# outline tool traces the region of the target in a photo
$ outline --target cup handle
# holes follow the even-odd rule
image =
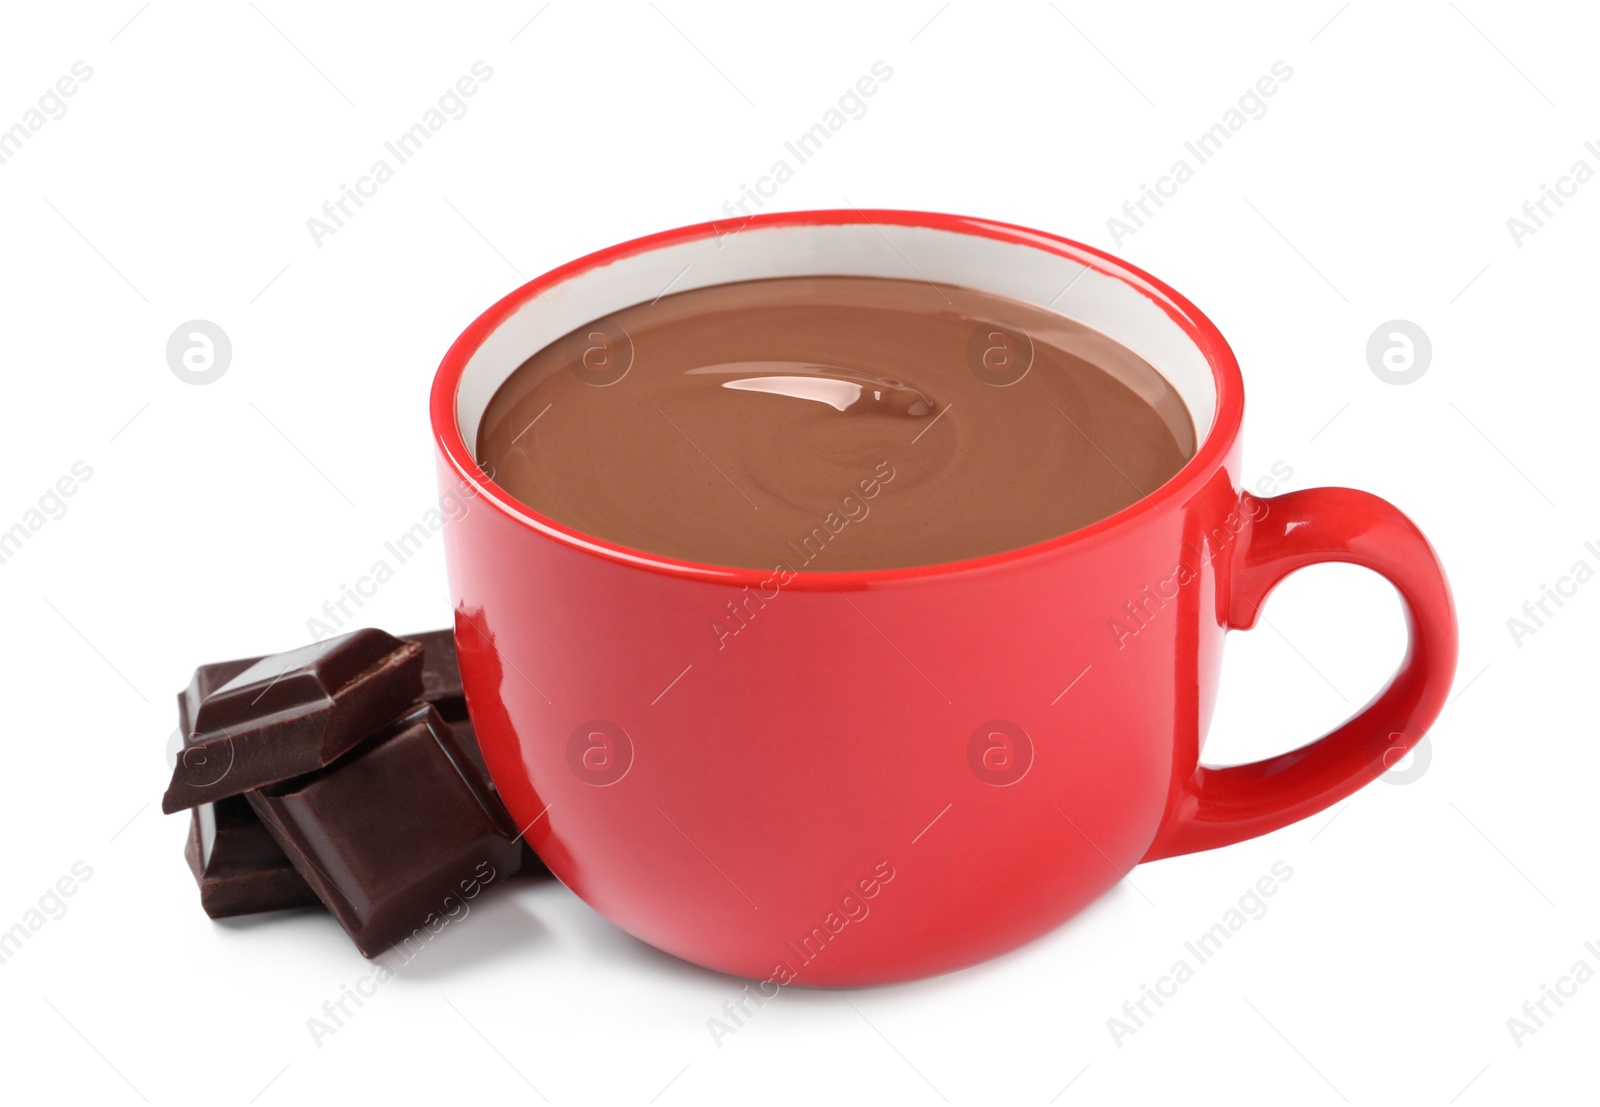
[[[1175,789],[1162,824],[1143,861],[1212,849],[1267,833],[1317,813],[1374,780],[1415,745],[1443,708],[1457,662],[1457,628],[1451,593],[1437,555],[1415,524],[1389,502],[1359,490],[1333,487],[1297,491],[1266,500],[1267,513],[1257,516],[1231,566],[1227,624],[1230,629],[1251,629],[1269,592],[1295,570],[1321,562],[1348,562],[1376,570],[1392,583],[1404,601],[1409,641],[1403,664],[1382,691],[1350,720],[1310,744],[1265,760],[1221,769],[1198,765],[1190,778]]]

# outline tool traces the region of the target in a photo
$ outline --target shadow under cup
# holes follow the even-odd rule
[[[431,402],[442,488],[471,498],[444,532],[466,699],[490,770],[516,821],[557,878],[634,936],[690,961],[759,981],[764,997],[785,985],[852,986],[918,978],[978,963],[1049,931],[1113,885],[1146,854],[1195,769],[1214,698],[1227,612],[1226,567],[1245,522],[1236,478],[1242,389],[1232,351],[1206,318],[1160,282],[1095,250],[1023,228],[944,215],[847,211],[763,215],[737,228],[702,225],[643,238],[565,265],[509,295],[470,326],[444,359]],[[729,282],[821,274],[924,279],[1002,295],[1077,319],[1142,357],[1171,383],[1191,415],[1198,449],[1173,479],[1125,509],[1065,536],[965,561],[851,572],[788,574],[674,560],[579,533],[518,503],[477,466],[470,449],[493,393],[529,356],[587,322],[662,294]],[[1114,631],[1136,609],[1144,613],[1132,635]]]

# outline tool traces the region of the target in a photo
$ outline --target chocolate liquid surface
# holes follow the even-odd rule
[[[934,564],[1019,548],[1084,526],[1127,507],[1172,477],[1196,451],[1194,423],[1172,386],[1144,360],[1102,334],[1061,316],[1002,296],[926,281],[852,277],[808,277],[739,282],[667,295],[596,320],[536,353],[512,373],[491,399],[479,429],[476,456],[502,487],[535,511],[579,531],[630,548],[689,561],[752,568],[831,572]]]

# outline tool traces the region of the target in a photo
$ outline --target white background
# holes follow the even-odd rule
[[[1505,222],[1600,139],[1593,10],[1525,3],[1130,5],[812,3],[780,16],[752,6],[503,4],[345,9],[286,0],[188,5],[125,0],[107,5],[9,5],[0,23],[0,126],[10,126],[79,58],[94,76],[0,171],[1,530],[81,459],[94,475],[0,572],[7,767],[0,779],[0,930],[19,920],[80,859],[94,874],[0,971],[0,1086],[119,1103],[346,1102],[507,1094],[522,1102],[962,1102],[1493,1103],[1568,1100],[1592,1084],[1600,981],[1590,981],[1518,1046],[1506,1022],[1600,943],[1595,867],[1595,639],[1600,583],[1589,583],[1520,645],[1506,622],[1600,543],[1594,484],[1596,181],[1518,246]],[[1245,477],[1291,468],[1280,489],[1347,483],[1392,498],[1428,532],[1449,568],[1461,619],[1460,675],[1423,772],[1261,840],[1142,868],[1082,916],[1016,954],[939,980],[851,993],[789,991],[718,1047],[705,1025],[741,985],[644,948],[552,883],[489,896],[318,1047],[306,1022],[370,967],[325,914],[211,923],[181,857],[186,819],[159,815],[176,692],[196,663],[298,645],[312,617],[435,503],[425,395],[442,351],[478,312],[522,281],[588,251],[647,232],[715,217],[880,58],[895,74],[769,207],[917,207],[995,217],[1114,247],[1106,222],[1281,58],[1294,77],[1150,222],[1113,248],[1194,299],[1235,345],[1247,384]],[[1244,761],[1299,744],[1352,712],[1383,683],[1404,649],[1398,602],[1364,571],[1321,567],[1283,586],[1257,632],[1232,637],[1209,758]],[[480,58],[495,74],[445,129],[335,235],[315,246],[305,224]],[[1280,859],[1293,880],[1137,1033],[1116,1043],[1106,1024]],[[384,585],[362,618],[398,632],[449,622],[442,555],[436,543]],[[195,317],[221,324],[235,347],[227,374],[204,388],[180,382],[164,361],[168,334]],[[1397,388],[1368,369],[1368,335],[1398,317],[1430,334],[1434,360],[1420,381]]]

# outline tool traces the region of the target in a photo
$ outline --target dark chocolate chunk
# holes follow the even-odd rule
[[[417,642],[424,646],[423,699],[432,704],[452,727],[464,751],[477,767],[489,789],[498,795],[477,742],[475,731],[467,711],[458,663],[453,631],[448,629],[404,635],[405,640]],[[548,876],[549,872],[525,838],[521,838],[522,863],[516,873],[527,876]]]
[[[420,693],[423,646],[401,641],[379,630],[366,629],[291,651],[261,658],[216,684],[233,662],[200,670],[180,697],[180,717],[193,722],[183,728],[183,742],[163,804],[163,812],[170,813],[308,773],[333,762],[415,701]]]
[[[202,907],[211,918],[218,918],[320,905],[320,901],[242,795],[194,807],[185,856],[200,888]],[[450,724],[463,753],[477,767],[488,790],[494,793],[469,719]],[[550,873],[522,836],[516,876],[547,877]],[[201,667],[218,684],[226,682],[227,676],[216,678],[211,674],[231,667],[241,672],[252,660]],[[423,636],[408,636],[408,640],[417,641]]]
[[[461,746],[463,752],[475,767],[492,792],[495,788],[476,736],[475,728],[468,718],[461,722],[452,724],[452,728]]]
[[[498,792],[489,774],[470,719],[452,723],[452,729],[463,751],[482,775],[482,779],[495,798],[496,802],[500,803]],[[548,869],[529,844],[525,834],[518,833],[517,839],[520,845],[520,863],[515,875],[524,876],[550,876]]]
[[[320,902],[242,796],[236,796],[194,807],[184,855],[200,889],[202,907],[211,918],[218,918],[306,906],[320,906]],[[195,672],[192,684],[196,704],[233,678],[256,663],[260,657],[202,665]],[[192,733],[189,695],[179,695],[179,727],[182,734]]]
[[[448,913],[482,886],[513,873],[522,861],[516,831],[448,725],[431,705],[420,704],[330,765],[305,776],[248,792],[248,801],[302,875],[345,928],[362,953],[370,958]]]
[[[433,705],[448,722],[455,723],[466,719],[467,715],[453,632],[447,629],[402,635],[400,640],[420,644],[424,651],[421,675],[422,687],[421,699]],[[193,699],[196,704],[243,671],[264,658],[252,657],[239,660],[206,664],[196,670],[191,689],[179,695],[180,717],[184,712],[187,700]],[[184,734],[190,733],[190,725],[185,723]]]
[[[211,918],[218,918],[320,905],[321,901],[262,823],[245,797],[238,796],[195,806],[184,854],[200,888],[202,907]],[[463,752],[482,775],[482,783],[494,793],[469,719],[449,724]],[[203,685],[217,687],[258,659],[204,665],[196,672]],[[516,876],[546,877],[550,874],[523,836]],[[180,704],[180,725],[187,729],[188,723]],[[423,641],[426,636],[410,635],[406,640]],[[424,696],[428,689],[425,663]]]
[[[244,797],[235,796],[194,807],[185,856],[200,888],[202,907],[212,919],[305,906],[320,906],[320,900],[258,818]]]
[[[521,877],[541,878],[551,876],[550,871],[528,842],[525,836],[518,840],[520,845],[519,862],[515,875]]]
[[[242,672],[263,660],[259,656],[203,665],[196,669],[190,687],[178,696],[180,722],[185,738],[193,731],[193,711],[202,701]]]
[[[422,699],[435,707],[446,721],[453,724],[464,720],[468,717],[452,629],[443,629],[434,631],[403,635],[404,640],[419,643],[424,649],[422,676]]]

